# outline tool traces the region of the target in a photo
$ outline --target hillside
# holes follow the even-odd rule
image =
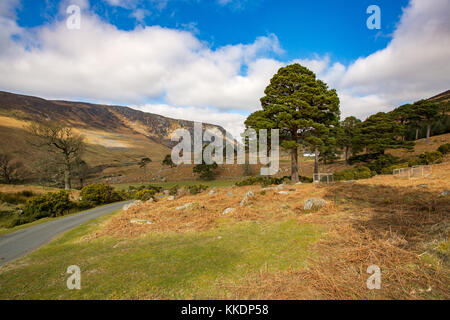
[[[143,157],[149,157],[154,161],[160,162],[175,143],[170,140],[172,131],[178,128],[188,129],[192,134],[194,125],[192,121],[173,119],[159,115],[136,110],[126,107],[102,105],[79,102],[56,101],[21,95],[0,91],[0,138],[3,142],[0,146],[0,151],[12,154],[15,158],[20,159],[29,167],[33,167],[36,159],[45,156],[38,151],[30,148],[28,143],[29,137],[24,127],[31,122],[55,121],[66,124],[82,134],[88,144],[84,159],[91,167],[96,167],[100,170],[113,167],[132,167]],[[210,124],[203,124],[205,128],[225,131],[222,127]]]

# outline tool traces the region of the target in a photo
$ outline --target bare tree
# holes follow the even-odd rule
[[[41,123],[37,124],[31,124],[27,129],[33,136],[37,138],[37,142],[31,142],[34,146],[42,148],[43,147],[47,147],[49,152],[57,153],[62,156],[62,162],[64,169],[64,179],[65,189],[67,190],[71,189],[72,165],[75,160],[83,153],[85,145],[82,136],[73,132],[72,128],[54,123]]]
[[[24,167],[23,166],[22,162],[17,161],[13,161],[12,157],[10,155],[6,154],[0,154],[0,177],[5,183],[10,184],[14,179],[18,178],[19,174],[19,170]]]

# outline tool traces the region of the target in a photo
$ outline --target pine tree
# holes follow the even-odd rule
[[[293,182],[298,182],[298,147],[302,144],[318,147],[323,143],[323,135],[327,129],[338,124],[340,112],[339,107],[339,99],[335,90],[329,90],[325,83],[317,79],[314,73],[299,64],[293,64],[286,67],[280,68],[271,80],[269,85],[265,90],[265,95],[261,100],[262,109],[251,114],[245,122],[246,127],[251,127],[257,131],[261,129],[280,129],[281,146],[291,151],[291,177]]]

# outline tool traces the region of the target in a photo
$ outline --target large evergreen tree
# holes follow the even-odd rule
[[[265,90],[265,95],[261,100],[262,110],[256,111],[247,118],[245,125],[256,130],[265,129],[280,129],[281,147],[291,150],[291,177],[293,182],[298,182],[298,147],[302,144],[319,147],[323,142],[323,136],[329,128],[338,125],[339,117],[339,99],[335,90],[330,90],[325,83],[317,79],[313,72],[299,64],[293,64],[286,67],[280,68],[271,80],[269,85]]]
[[[427,126],[426,142],[428,143],[430,138],[431,128],[432,123],[439,117],[440,109],[438,104],[433,101],[427,100],[421,100],[413,104],[413,111],[416,116],[420,121],[424,122]]]
[[[360,125],[362,121],[353,116],[351,116],[344,119],[341,123],[337,142],[339,147],[343,148],[345,156],[345,160],[348,160],[349,153],[357,151],[353,145],[353,140],[359,125]]]
[[[415,143],[402,140],[403,131],[402,126],[398,123],[389,115],[382,112],[376,114],[369,117],[363,122],[362,122],[357,131],[354,138],[354,142],[357,148],[365,148],[367,153],[384,154],[386,149],[394,149],[403,148],[412,149]]]

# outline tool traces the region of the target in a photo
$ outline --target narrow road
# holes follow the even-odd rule
[[[63,218],[47,222],[30,227],[22,229],[13,233],[4,236],[0,236],[0,267],[8,262],[23,256],[38,248],[51,240],[56,236],[81,224],[87,221],[121,209],[126,204],[133,201],[127,201],[108,205],[92,209]]]

